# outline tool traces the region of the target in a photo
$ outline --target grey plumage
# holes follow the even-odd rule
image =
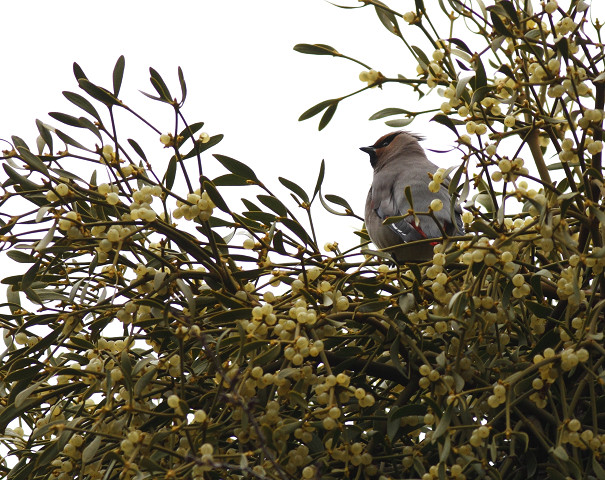
[[[463,234],[463,226],[461,218],[461,208],[457,203],[454,207],[454,219],[451,215],[451,201],[447,189],[449,178],[445,178],[438,192],[432,193],[428,187],[431,180],[428,174],[434,174],[439,168],[429,160],[418,141],[422,138],[407,132],[399,131],[381,137],[373,146],[360,148],[370,155],[370,161],[374,170],[372,185],[368,194],[365,210],[366,227],[373,243],[380,249],[428,238],[442,238],[442,231],[431,217],[424,215],[410,216],[389,225],[383,225],[383,221],[388,217],[407,215],[411,207],[405,194],[406,187],[410,188],[414,211],[419,213],[428,212],[429,206],[434,199],[440,199],[443,203],[443,208],[433,213],[447,235],[452,236]],[[432,244],[427,242],[420,245],[399,248],[391,251],[397,261],[422,261],[432,257]]]

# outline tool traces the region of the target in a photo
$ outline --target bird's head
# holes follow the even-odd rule
[[[422,136],[403,131],[396,131],[385,135],[379,138],[372,146],[359,148],[370,155],[370,162],[375,171],[380,169],[386,164],[392,161],[405,161],[406,154],[411,153],[420,153],[424,156],[424,151],[418,142],[424,138]]]

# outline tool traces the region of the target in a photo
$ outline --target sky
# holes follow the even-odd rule
[[[120,54],[126,57],[126,69],[120,99],[167,132],[172,129],[171,107],[148,100],[138,90],[154,93],[149,81],[149,66],[157,69],[173,92],[179,92],[177,66],[183,69],[189,92],[184,114],[190,122],[205,121],[204,130],[211,135],[222,133],[226,138],[210,151],[235,158],[250,165],[261,179],[283,199],[290,199],[276,178],[283,175],[312,192],[322,158],[327,163],[324,192],[346,197],[356,213],[363,216],[363,203],[372,178],[368,156],[359,150],[393,129],[380,120],[369,121],[370,114],[387,107],[415,108],[416,99],[409,89],[392,84],[365,92],[342,103],[331,123],[321,132],[316,129],[320,116],[298,123],[300,114],[318,102],[347,94],[365,86],[358,77],[363,67],[338,57],[302,55],[292,49],[297,43],[325,43],[389,75],[401,73],[414,77],[415,65],[401,41],[384,29],[372,8],[340,9],[323,0],[267,0],[252,2],[245,0],[146,2],[109,0],[99,3],[66,0],[58,1],[1,2],[0,14],[4,19],[0,39],[4,47],[0,100],[0,139],[18,135],[33,147],[38,134],[34,119],[62,128],[61,124],[48,116],[48,112],[57,111],[79,116],[83,113],[63,97],[62,90],[80,92],[72,72],[72,62],[77,62],[92,82],[110,88],[112,68]],[[351,218],[336,218],[317,205],[315,213],[320,241],[356,242],[351,232],[361,227],[361,222]],[[454,135],[443,126],[415,121],[408,129],[426,135],[425,147],[445,150],[454,144]],[[138,124],[125,120],[117,126],[144,146],[158,140]],[[439,166],[452,166],[459,161],[456,152],[430,157]],[[211,178],[224,172],[208,153],[206,174]],[[418,30],[402,23],[406,37],[413,42]],[[227,193],[235,198],[252,194],[248,189]],[[77,139],[82,131],[64,129]],[[360,3],[349,0],[348,5],[356,6]]]

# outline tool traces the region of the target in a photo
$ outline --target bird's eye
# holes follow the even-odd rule
[[[383,148],[389,145],[393,140],[400,132],[396,132],[395,134],[390,135],[387,137],[381,142],[379,144],[375,145],[375,148]]]

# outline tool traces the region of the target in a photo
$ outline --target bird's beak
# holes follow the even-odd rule
[[[359,149],[366,153],[370,155],[370,161],[372,168],[375,168],[377,161],[376,149],[375,148],[370,146],[371,147],[362,147]]]

